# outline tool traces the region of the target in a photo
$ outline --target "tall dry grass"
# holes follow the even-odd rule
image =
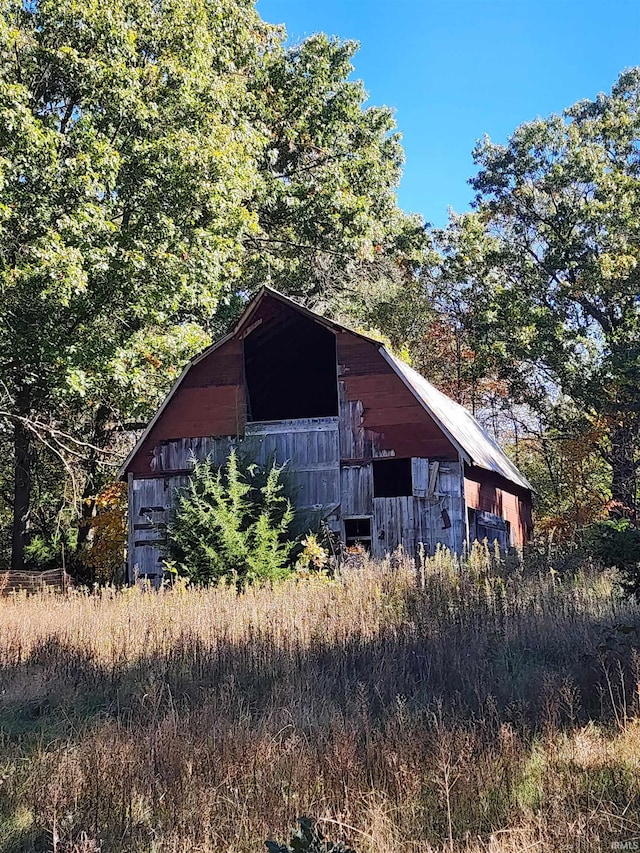
[[[297,814],[318,817],[327,836],[348,839],[359,853],[442,850],[489,851],[593,851],[640,836],[640,699],[639,608],[621,599],[608,577],[588,570],[569,576],[508,571],[478,551],[463,567],[442,555],[426,564],[423,589],[411,566],[368,565],[335,581],[312,577],[238,595],[233,589],[175,590],[159,594],[130,590],[0,600],[0,849],[7,851],[261,851],[265,838],[285,837]]]

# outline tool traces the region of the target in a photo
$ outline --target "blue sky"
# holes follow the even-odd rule
[[[471,154],[476,140],[486,133],[496,141],[504,141],[520,123],[561,110],[576,101],[610,89],[621,70],[640,63],[640,0],[258,0],[257,8],[263,20],[285,24],[291,41],[295,43],[316,31],[360,41],[361,48],[355,59],[355,76],[363,80],[372,104],[394,107],[407,159],[398,198],[404,210],[422,213],[434,225],[445,225],[448,206],[459,212],[467,209],[473,193],[466,180],[475,172]]]

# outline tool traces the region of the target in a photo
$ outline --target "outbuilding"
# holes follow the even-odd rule
[[[129,483],[129,578],[145,577],[158,584],[163,573],[159,530],[169,520],[177,488],[187,483],[193,458],[209,457],[221,465],[234,447],[242,447],[259,463],[273,456],[279,464],[285,462],[296,482],[297,508],[321,515],[347,546],[359,541],[376,558],[392,552],[400,545],[412,555],[422,546],[429,555],[440,545],[459,553],[475,539],[497,539],[502,547],[522,546],[532,533],[531,485],[467,409],[447,397],[381,343],[312,312],[266,286],[250,302],[233,331],[190,361],[120,469]]]

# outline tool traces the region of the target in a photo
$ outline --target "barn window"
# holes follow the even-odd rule
[[[282,313],[278,318],[262,323],[247,336],[244,342],[245,374],[249,403],[249,421],[283,420],[337,416],[338,411],[336,353],[335,335],[320,324],[296,313]]]
[[[358,544],[370,552],[372,536],[371,531],[371,517],[361,517],[357,518],[348,518],[344,519],[345,533],[345,542],[347,547],[351,547]]]
[[[388,458],[373,461],[374,497],[386,497],[409,496],[413,495],[412,466],[412,458]]]
[[[468,512],[470,540],[483,542],[486,538],[491,546],[497,540],[500,548],[504,551],[508,550],[511,546],[511,526],[510,522],[495,514],[475,509],[469,508]]]

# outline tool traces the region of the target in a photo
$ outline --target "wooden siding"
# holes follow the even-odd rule
[[[367,517],[372,515],[373,507],[373,474],[371,463],[364,465],[355,465],[343,466],[341,472],[341,499],[340,512],[342,517]]]
[[[264,465],[272,457],[278,465],[286,462],[296,496],[296,507],[300,510],[315,510],[323,517],[335,512],[340,502],[340,479],[338,418],[327,418],[248,424],[245,437],[240,439],[228,437],[179,439],[164,442],[154,450],[152,477],[129,477],[129,555],[130,581],[143,577],[158,586],[162,578],[161,548],[163,526],[169,523],[176,489],[188,483],[188,472],[195,459],[211,458],[216,465],[223,464],[234,447]]]
[[[464,522],[464,498],[461,487],[462,481],[460,463],[439,464],[435,461],[430,467],[438,466],[434,494],[430,497],[408,497],[373,498],[372,550],[375,557],[381,557],[401,546],[411,556],[417,555],[421,543],[427,554],[434,554],[439,546],[461,554],[466,540],[466,526]],[[450,520],[450,526],[444,526],[443,509]]]
[[[337,349],[341,420],[344,425],[341,436],[343,459],[368,459],[391,455],[401,457],[438,458],[454,461],[458,458],[457,451],[381,354],[376,344],[346,332],[337,332]]]
[[[253,455],[259,463],[264,464],[272,457],[279,466],[286,462],[288,475],[293,481],[296,492],[295,505],[300,509],[319,509],[323,516],[334,511],[340,503],[340,456],[338,432],[339,425],[338,418],[329,417],[255,423],[246,425],[246,438],[251,444]]]
[[[362,401],[358,400],[351,401],[346,398],[346,389],[344,383],[340,381],[339,386],[340,437],[340,449],[341,459],[346,462],[355,461],[369,461],[375,458],[382,458],[396,455],[392,449],[383,449],[379,446],[380,442],[380,435],[364,426],[364,407]]]
[[[478,467],[465,465],[464,473],[465,495],[467,507],[499,516],[510,523],[512,544],[521,548],[530,538],[532,531],[532,499],[529,491],[514,484],[504,478]]]
[[[244,430],[246,407],[243,378],[242,340],[230,340],[192,366],[130,464],[128,470],[138,476],[148,475],[158,468],[153,468],[161,445],[171,440],[240,435]]]
[[[150,465],[150,473],[158,475],[164,475],[168,473],[185,472],[191,468],[193,459],[203,460],[208,457],[217,465],[222,465],[228,457],[232,449],[238,445],[238,439],[234,437],[195,437],[163,441],[154,448]]]
[[[326,505],[336,506],[339,502],[339,447],[337,418],[317,418],[247,424],[244,437],[204,437],[169,440],[155,446],[149,472],[157,476],[185,473],[192,467],[192,460],[210,458],[217,465],[223,465],[233,448],[264,465],[272,457],[279,466],[287,462],[286,470],[295,480],[299,490],[297,505],[303,507]]]
[[[147,580],[156,587],[161,584],[163,573],[161,558],[161,549],[164,527],[170,520],[170,515],[174,505],[175,490],[188,482],[188,476],[137,478],[129,477],[129,581]]]

